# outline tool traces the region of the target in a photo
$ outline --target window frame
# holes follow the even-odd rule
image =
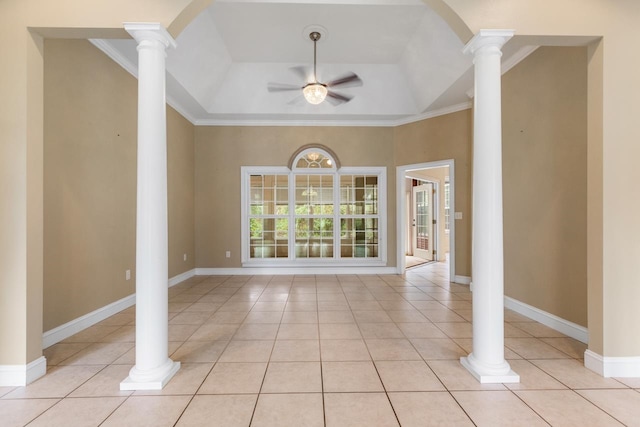
[[[241,171],[241,262],[243,267],[337,267],[360,266],[386,266],[387,262],[387,186],[386,167],[343,167],[323,168],[293,168],[277,166],[242,166]],[[250,258],[250,236],[249,223],[250,213],[251,175],[284,175],[288,175],[289,219],[288,256],[276,258]],[[299,258],[295,256],[296,241],[295,236],[295,179],[296,175],[333,175],[333,198],[334,202],[333,217],[333,258]],[[357,257],[341,258],[341,219],[358,217],[367,218],[366,214],[358,215],[344,215],[340,213],[340,178],[343,175],[377,176],[378,211],[376,215],[369,215],[368,218],[377,218],[378,224],[377,257]],[[310,148],[299,153],[292,164],[296,164],[297,160],[308,152],[314,151],[319,152],[333,160],[336,166],[336,159],[325,151],[317,148]]]

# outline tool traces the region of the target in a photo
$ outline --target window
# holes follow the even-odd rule
[[[378,175],[341,175],[340,180],[340,221],[341,243],[341,256],[349,258],[374,258],[378,256]]]
[[[295,243],[295,258],[333,258],[334,238],[334,175],[318,175],[294,174],[295,190],[294,221]]]
[[[250,265],[278,265],[359,264],[366,263],[380,265],[386,262],[384,234],[386,223],[385,213],[386,175],[385,168],[376,167],[364,168],[338,168],[337,159],[326,150],[318,147],[303,149],[292,159],[291,168],[273,167],[242,167],[242,205],[243,218],[242,241],[243,263]]]
[[[288,176],[284,174],[266,174],[264,175],[250,175],[249,228],[250,250],[254,258],[288,258],[289,213],[288,198]]]

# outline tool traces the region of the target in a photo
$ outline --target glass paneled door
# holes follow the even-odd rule
[[[413,219],[412,223],[413,235],[413,256],[429,260],[433,260],[436,245],[434,232],[435,228],[434,223],[435,218],[434,214],[435,208],[435,196],[434,185],[431,183],[427,183],[413,187]]]

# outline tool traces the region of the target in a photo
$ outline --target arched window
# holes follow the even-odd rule
[[[326,147],[316,146],[304,146],[295,153],[290,162],[290,167],[292,170],[309,169],[315,169],[338,170],[338,162],[335,155],[330,152]]]
[[[386,216],[386,169],[378,167],[342,167],[336,155],[326,147],[315,145],[302,147],[293,154],[289,162],[289,167],[243,167],[243,204],[242,257],[243,265],[259,266],[350,265],[386,265]]]

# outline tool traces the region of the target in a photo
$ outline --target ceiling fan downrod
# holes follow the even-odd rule
[[[316,65],[317,61],[317,41],[321,38],[321,34],[316,31],[314,31],[309,34],[309,38],[313,41],[314,45],[314,64],[313,75],[314,83],[317,83]]]

